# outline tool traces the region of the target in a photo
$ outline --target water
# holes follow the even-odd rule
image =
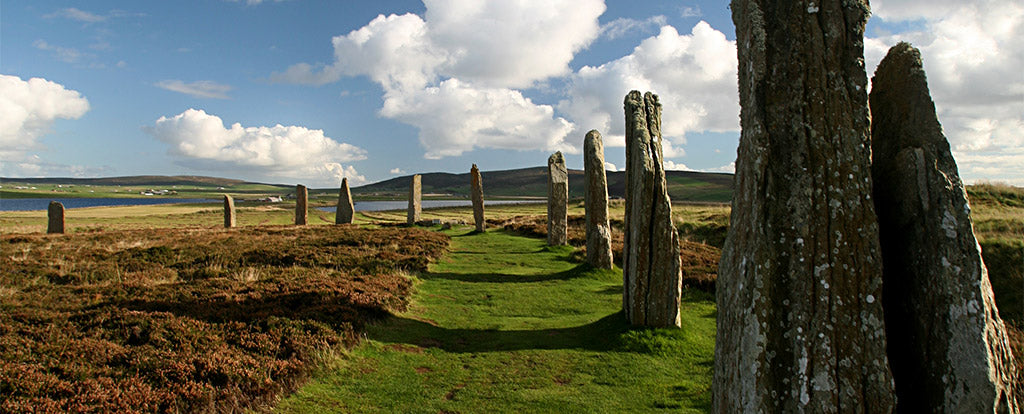
[[[66,209],[89,207],[114,206],[154,205],[180,203],[209,203],[222,201],[214,199],[160,198],[155,197],[151,198],[37,198],[15,199],[0,199],[0,211],[47,210],[50,201],[57,201],[63,204]]]
[[[408,200],[400,201],[356,201],[354,204],[355,211],[375,211],[404,210],[408,208]],[[422,208],[457,207],[472,206],[471,200],[424,200],[420,202]],[[542,203],[545,200],[485,200],[485,205]],[[334,205],[329,207],[321,207],[317,210],[328,212],[333,212],[337,209]]]

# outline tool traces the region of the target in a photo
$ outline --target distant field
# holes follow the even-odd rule
[[[124,186],[112,185],[31,184],[14,181],[4,181],[0,190],[0,198],[126,198],[149,197],[190,198],[219,198],[225,194],[229,194],[237,198],[258,198],[272,196],[280,196],[290,193],[295,193],[293,189],[261,184],[237,184],[225,186],[179,185],[130,185]],[[146,196],[142,193],[153,192],[158,192],[153,195]]]

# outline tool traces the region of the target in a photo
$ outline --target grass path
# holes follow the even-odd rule
[[[452,252],[417,277],[415,294],[408,311],[369,328],[367,342],[332,361],[327,369],[277,407],[281,412],[401,412],[405,413],[548,412],[706,412],[709,407],[715,309],[712,296],[701,293],[684,293],[683,329],[628,329],[621,314],[621,271],[598,271],[570,260],[572,247],[547,247],[542,239],[525,238],[497,231],[471,235],[465,227],[452,231]]]

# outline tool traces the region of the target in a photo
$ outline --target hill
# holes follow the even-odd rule
[[[733,184],[732,174],[685,171],[666,171],[670,196],[673,200],[682,201],[727,202],[731,199]],[[547,197],[547,177],[546,167],[532,167],[520,169],[481,172],[485,196],[492,197]],[[422,174],[422,193],[427,194],[443,194],[468,198],[470,177],[468,172],[463,174],[441,173],[430,173]],[[351,189],[355,195],[389,197],[405,197],[408,191],[411,177],[407,175]],[[610,197],[625,197],[625,172],[607,172]],[[569,189],[570,197],[584,197],[584,171],[569,169]]]

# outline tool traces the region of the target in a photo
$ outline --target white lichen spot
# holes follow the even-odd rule
[[[941,256],[941,262],[943,266],[943,267],[948,268],[952,265],[944,255],[942,258]]]
[[[875,301],[874,295],[868,294],[865,299],[867,303],[871,304],[872,303]]]
[[[980,309],[977,301],[975,300],[970,300],[966,305],[968,313],[973,314],[977,313]]]
[[[956,227],[957,223],[955,218],[947,209],[943,214],[943,219],[941,225],[948,238],[955,238],[957,233],[956,232]]]
[[[801,238],[797,238],[796,241],[797,244],[802,246],[804,244],[804,240]]]

